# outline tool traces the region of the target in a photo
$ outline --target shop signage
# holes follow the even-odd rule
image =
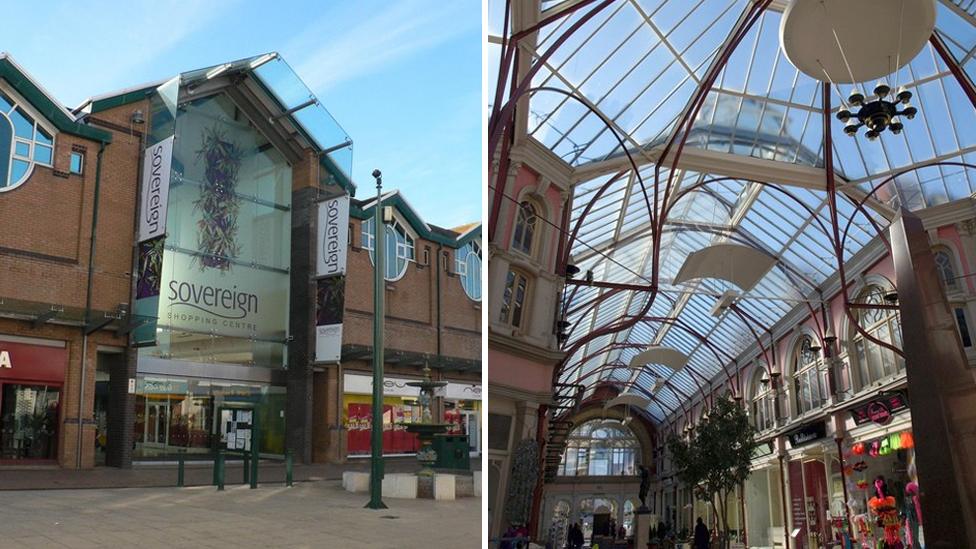
[[[0,341],[0,379],[55,384],[63,384],[68,358],[68,352],[65,347],[57,346],[37,345]]]
[[[337,198],[326,200],[318,204],[318,227],[316,277],[344,275],[346,271],[349,216],[349,195],[344,195]]]
[[[480,400],[482,395],[482,387],[478,384],[454,383],[450,383],[447,385],[435,390],[435,395],[443,397],[449,400]]]
[[[175,136],[172,136],[146,149],[144,153],[138,238],[138,243],[164,235],[166,231],[166,222],[171,165]]]
[[[383,381],[383,392],[384,396],[398,396],[419,397],[419,387],[413,387],[406,384],[409,382],[415,382],[419,379],[411,379],[390,377],[386,376]],[[363,375],[345,374],[344,379],[344,392],[350,394],[364,394],[368,395],[372,394],[372,377]]]
[[[449,382],[445,387],[435,390],[435,396],[440,396],[452,400],[480,400],[482,388],[477,384]],[[384,380],[384,386],[383,391],[385,396],[396,396],[419,397],[419,388],[407,385],[406,383],[420,381],[416,379],[400,378],[386,376]],[[372,394],[372,380],[371,376],[352,374],[344,374],[344,393],[351,394]]]
[[[813,441],[817,440],[826,436],[826,424],[821,421],[803,426],[787,434],[792,448],[796,448]]]
[[[287,324],[288,306],[288,274],[255,268],[241,268],[225,272],[218,269],[204,269],[191,255],[166,249],[165,259],[166,267],[162,271],[162,290],[159,296],[159,316],[161,323],[173,329],[240,337],[283,338]]]
[[[331,276],[317,280],[316,305],[316,325],[315,358],[316,362],[338,362],[341,356],[344,303],[345,276]]]
[[[893,415],[897,412],[908,408],[908,402],[904,392],[898,392],[874,399],[866,404],[851,410],[852,417],[856,425],[860,425],[869,422],[873,422],[882,425],[890,423]]]
[[[141,378],[138,381],[137,393],[142,394],[184,394],[188,392],[188,382],[185,380],[181,380],[157,378]]]

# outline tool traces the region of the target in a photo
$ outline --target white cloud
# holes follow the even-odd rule
[[[283,50],[290,57],[301,60],[295,68],[309,87],[319,94],[338,83],[372,73],[397,61],[451,39],[467,30],[463,22],[477,21],[473,18],[460,16],[462,11],[476,8],[471,2],[434,2],[415,0],[384,3],[374,17],[362,20],[343,30],[335,13],[328,13],[310,25],[309,29],[297,37]]]

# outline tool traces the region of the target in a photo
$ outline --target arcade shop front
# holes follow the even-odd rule
[[[57,460],[60,431],[62,393],[68,359],[68,351],[63,341],[34,340],[30,343],[24,342],[22,338],[0,336],[0,464],[39,463],[53,463]]]

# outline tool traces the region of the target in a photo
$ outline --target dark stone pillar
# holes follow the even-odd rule
[[[968,369],[954,317],[950,310],[936,270],[927,235],[919,218],[910,212],[904,211],[890,228],[893,260],[896,273],[913,428],[926,548],[976,547],[975,505],[973,499],[976,495],[976,393],[973,373]]]
[[[312,442],[313,402],[312,364],[314,360],[315,298],[314,274],[315,258],[316,199],[318,190],[312,186],[293,190],[292,197],[291,262],[289,326],[291,339],[288,345],[287,398],[286,411],[286,446],[293,452],[295,459],[305,463],[312,463]]]
[[[135,415],[135,394],[128,393],[128,380],[136,377],[136,369],[137,349],[129,346],[124,354],[100,354],[98,358],[109,361],[109,399],[106,452],[106,465],[121,468],[132,468],[133,441],[134,435],[133,430]]]

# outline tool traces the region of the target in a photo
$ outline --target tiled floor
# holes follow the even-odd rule
[[[460,548],[481,546],[481,498],[468,498],[452,501],[385,499],[389,509],[377,511],[365,509],[366,495],[346,493],[336,481],[301,482],[290,488],[272,484],[251,490],[243,486],[230,486],[221,493],[210,487],[14,491],[4,493],[0,522],[0,548],[43,547],[137,547],[141,549],[185,547],[243,548],[248,547],[405,548]]]

